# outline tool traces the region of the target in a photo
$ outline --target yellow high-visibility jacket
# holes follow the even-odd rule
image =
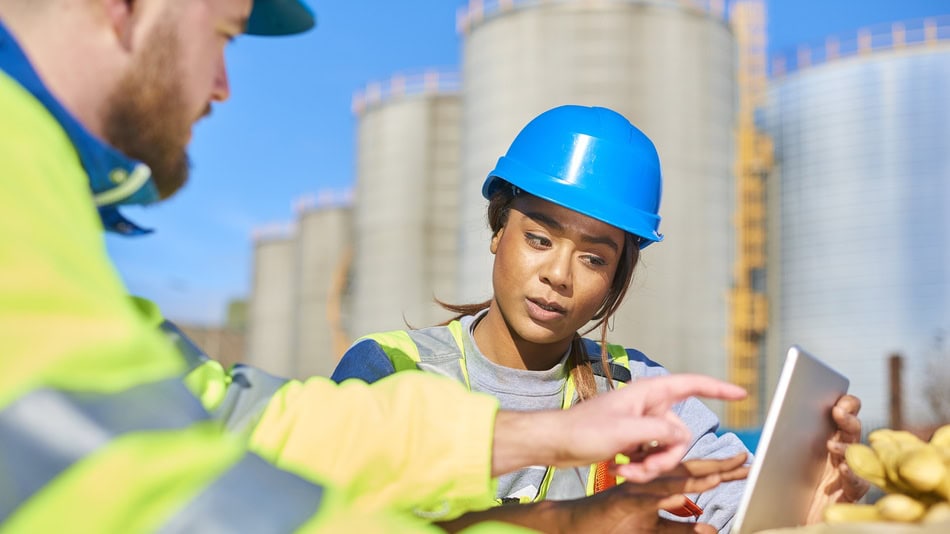
[[[372,387],[357,383],[338,386],[325,378],[283,383],[253,414],[244,432],[230,432],[208,412],[225,404],[234,376],[210,364],[193,371],[182,354],[129,298],[105,251],[100,218],[90,190],[90,164],[82,152],[101,142],[65,118],[24,58],[3,56],[19,50],[0,22],[0,532],[110,532],[235,530],[249,532],[283,532],[297,530],[412,531],[430,528],[397,511],[421,505],[435,507],[441,501],[491,502],[490,454],[496,402],[491,398],[470,394],[449,379],[405,373]],[[359,418],[349,414],[348,406],[360,406]]]

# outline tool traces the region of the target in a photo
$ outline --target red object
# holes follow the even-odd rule
[[[602,461],[597,464],[596,468],[594,486],[594,493],[598,493],[612,487],[616,486],[616,478],[610,471],[614,461]]]
[[[671,509],[664,509],[668,512],[679,517],[700,517],[704,511],[697,504],[687,497],[685,497],[686,501],[682,506]]]
[[[594,486],[594,493],[598,493],[612,487],[616,486],[616,477],[610,472],[614,462],[612,461],[602,461],[597,464],[596,468]],[[700,517],[704,511],[694,501],[684,496],[685,502],[682,506],[664,510],[679,517]]]

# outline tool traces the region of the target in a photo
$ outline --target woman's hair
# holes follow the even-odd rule
[[[591,319],[597,322],[583,334],[600,327],[601,331],[601,361],[608,380],[609,387],[613,387],[606,341],[609,320],[620,306],[628,289],[634,269],[639,258],[639,238],[627,232],[620,260],[610,288],[601,307]],[[580,334],[575,333],[571,344],[571,357],[568,362],[568,368],[581,401],[594,397],[598,392],[592,368]],[[518,190],[506,182],[499,180],[490,199],[487,214],[489,226],[494,237],[506,225],[511,205],[518,194],[528,194]],[[459,314],[441,324],[444,325],[468,315],[473,315],[489,307],[491,300],[480,303],[456,305],[443,302],[436,299],[437,303],[447,310]]]

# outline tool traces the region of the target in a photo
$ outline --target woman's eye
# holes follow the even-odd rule
[[[600,257],[592,255],[588,255],[586,258],[587,262],[593,265],[598,266],[607,266],[607,261]]]
[[[547,247],[551,245],[551,241],[545,237],[530,233],[526,233],[525,236],[526,239],[529,244],[536,247]]]

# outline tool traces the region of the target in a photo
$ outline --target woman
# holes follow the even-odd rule
[[[663,239],[658,232],[661,183],[659,160],[652,142],[622,116],[605,108],[562,106],[538,115],[519,134],[487,179],[481,192],[489,200],[488,219],[492,234],[490,249],[494,255],[492,300],[477,305],[444,306],[460,315],[439,327],[370,335],[357,342],[343,357],[332,379],[358,378],[371,382],[397,371],[416,368],[449,376],[465,383],[473,390],[494,394],[504,409],[527,410],[569,406],[637,378],[666,374],[665,369],[636,350],[606,343],[607,322],[621,304],[642,249]],[[592,494],[617,483],[608,465],[602,464],[582,470],[556,470],[542,465],[499,478],[498,497],[503,502],[574,498]],[[718,418],[698,401],[692,398],[678,406],[677,415],[689,426],[695,438],[685,458],[723,458],[747,451],[732,433],[717,438]],[[742,481],[727,483],[694,497],[700,509],[673,510],[676,515],[693,516],[724,531],[736,512],[743,487]],[[599,343],[577,334],[593,321],[587,332],[599,328]],[[854,420],[848,419],[848,440],[860,437],[860,424],[852,436]]]

